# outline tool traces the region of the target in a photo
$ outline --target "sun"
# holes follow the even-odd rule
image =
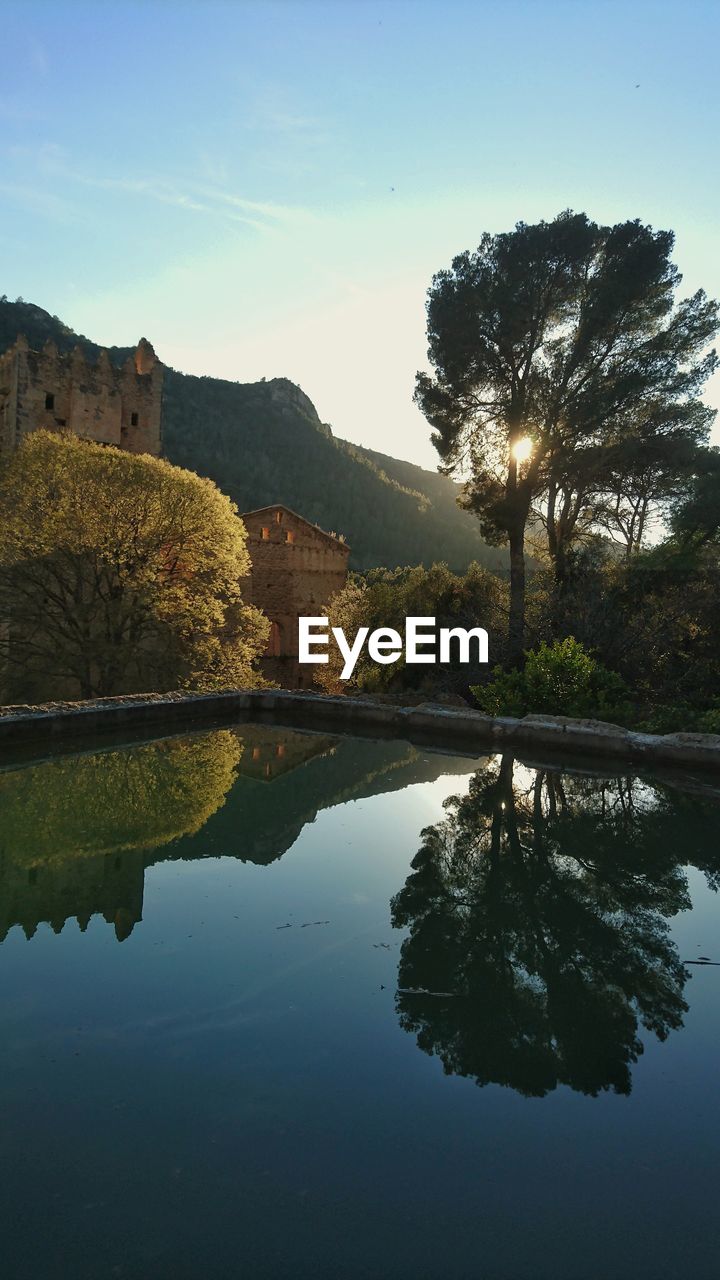
[[[518,463],[522,463],[528,460],[531,455],[533,448],[532,440],[528,437],[523,437],[512,446],[512,452],[513,456]]]

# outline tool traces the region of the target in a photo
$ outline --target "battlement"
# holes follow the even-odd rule
[[[101,350],[96,360],[90,360],[80,346],[63,355],[51,339],[38,351],[32,350],[24,336],[20,335],[15,342],[0,358],[0,452],[14,452],[26,435],[35,430],[69,431],[81,437],[136,453],[159,455],[161,447],[161,415],[164,368],[150,343],[142,337],[133,355],[119,368],[113,365],[106,350]]]

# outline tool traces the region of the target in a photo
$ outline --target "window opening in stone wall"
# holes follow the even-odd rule
[[[285,540],[287,544],[294,544],[295,535],[293,531],[287,530],[285,534]]]
[[[45,398],[45,410],[54,410],[55,397],[53,393],[46,393]]]
[[[261,540],[269,540],[270,536],[270,531],[269,527],[263,526],[261,529]]]
[[[131,426],[139,426],[139,416],[138,412],[131,412]]]
[[[275,520],[278,525],[282,523],[283,518],[283,514],[281,511],[277,511],[275,516]]]

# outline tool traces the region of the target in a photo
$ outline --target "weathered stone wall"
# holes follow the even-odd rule
[[[248,533],[248,549],[252,563],[252,572],[242,585],[244,598],[258,606],[271,620],[272,628],[268,649],[263,662],[263,674],[288,688],[312,684],[312,672],[298,663],[298,617],[317,615],[333,594],[342,589],[346,582],[349,547],[336,536],[326,533],[280,504],[243,514],[242,518]]]
[[[153,731],[166,735],[212,725],[261,722],[329,733],[402,739],[462,753],[485,754],[512,751],[525,760],[555,761],[558,766],[580,769],[582,761],[594,757],[614,766],[622,761],[642,767],[695,770],[698,777],[720,777],[720,735],[678,733],[661,736],[643,734],[601,722],[549,716],[490,717],[470,708],[451,708],[429,704],[403,707],[362,698],[326,697],[313,693],[281,690],[251,691],[235,690],[208,694],[174,693],[100,699],[84,702],[36,706],[0,707],[0,750],[16,753],[28,744],[42,744],[43,752],[90,736],[95,750],[98,734],[122,734]]]
[[[161,416],[163,368],[149,343],[142,338],[134,355],[119,369],[113,366],[106,351],[101,352],[95,364],[91,363],[78,346],[70,355],[61,355],[53,342],[49,341],[40,352],[32,351],[21,336],[14,345],[0,357],[0,450],[12,452],[27,434],[41,428],[57,431],[69,430],[81,437],[137,453],[159,455],[161,446]]]

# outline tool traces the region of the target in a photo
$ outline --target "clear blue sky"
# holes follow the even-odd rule
[[[98,342],[126,345],[145,333],[164,360],[180,369],[246,381],[283,374],[300,383],[339,435],[434,467],[427,425],[411,403],[415,370],[425,363],[424,296],[432,274],[482,235],[575,208],[602,222],[634,217],[675,230],[684,290],[720,294],[718,139],[720,6],[716,0],[645,3],[641,0],[514,0],[433,3],[372,0],[263,3],[6,1],[3,7],[3,79],[0,88],[0,238],[3,292],[37,302]],[[720,405],[718,384],[709,397]]]

